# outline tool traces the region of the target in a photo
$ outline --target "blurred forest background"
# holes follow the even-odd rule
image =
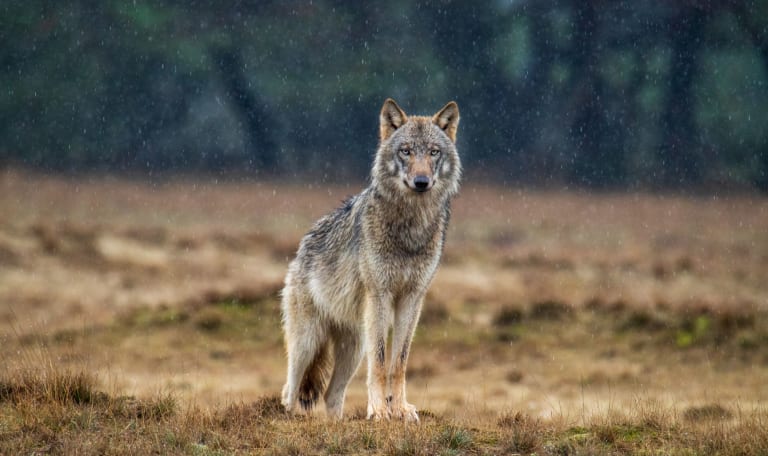
[[[454,98],[461,108],[460,149],[469,172],[498,183],[576,186],[594,188],[747,188],[768,191],[768,1],[719,1],[435,1],[281,1],[233,2],[158,0],[81,0],[62,2],[10,0],[0,6],[0,167],[24,166],[51,171],[118,171],[141,175],[174,171],[337,180],[367,175],[377,141],[378,112],[385,97],[394,97],[407,112],[429,114]]]

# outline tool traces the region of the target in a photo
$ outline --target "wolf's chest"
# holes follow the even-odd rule
[[[427,233],[417,231],[411,233],[399,230],[388,232],[386,236],[381,237],[372,243],[373,253],[382,266],[392,267],[405,270],[417,268],[427,262],[440,253],[441,240],[437,232]]]
[[[421,261],[438,253],[442,244],[443,222],[440,218],[425,220],[421,220],[417,217],[394,220],[382,221],[381,225],[376,228],[377,233],[370,233],[380,255],[402,259],[416,257]]]
[[[401,227],[397,227],[367,244],[370,248],[364,255],[368,261],[373,273],[379,277],[382,283],[395,289],[427,280],[432,276],[438,264],[442,248],[442,234],[441,230],[418,231],[410,233]]]

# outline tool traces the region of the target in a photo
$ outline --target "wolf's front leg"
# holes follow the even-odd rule
[[[364,316],[365,332],[365,340],[368,362],[368,375],[367,379],[368,397],[367,418],[376,420],[389,419],[390,413],[386,399],[387,377],[387,369],[385,365],[386,342],[391,314],[391,296],[370,293],[367,299]]]
[[[391,365],[391,379],[392,397],[390,408],[392,418],[415,422],[419,421],[416,407],[406,401],[406,367],[412,339],[419,317],[423,300],[424,293],[415,293],[404,298],[395,308]]]

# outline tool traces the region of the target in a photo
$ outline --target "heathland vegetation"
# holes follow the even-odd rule
[[[0,359],[0,453],[176,454],[765,454],[768,450],[767,380],[768,376],[768,236],[768,201],[755,197],[691,198],[642,194],[583,194],[514,190],[467,184],[456,204],[444,260],[428,296],[409,362],[409,399],[421,409],[422,425],[364,421],[365,391],[363,374],[352,380],[344,423],[327,423],[321,409],[311,418],[287,418],[277,400],[284,379],[285,363],[277,300],[287,264],[308,224],[360,187],[303,187],[272,183],[228,183],[183,179],[151,184],[109,177],[61,178],[18,172],[0,173]]]

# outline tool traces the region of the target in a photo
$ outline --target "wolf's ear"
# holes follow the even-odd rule
[[[448,137],[454,142],[456,141],[456,136],[458,124],[460,119],[458,105],[453,101],[451,101],[442,108],[438,113],[433,116],[432,121],[445,132]]]
[[[389,138],[394,132],[398,128],[407,122],[407,116],[403,110],[399,107],[395,101],[388,97],[383,106],[380,115],[380,139],[382,142]]]

